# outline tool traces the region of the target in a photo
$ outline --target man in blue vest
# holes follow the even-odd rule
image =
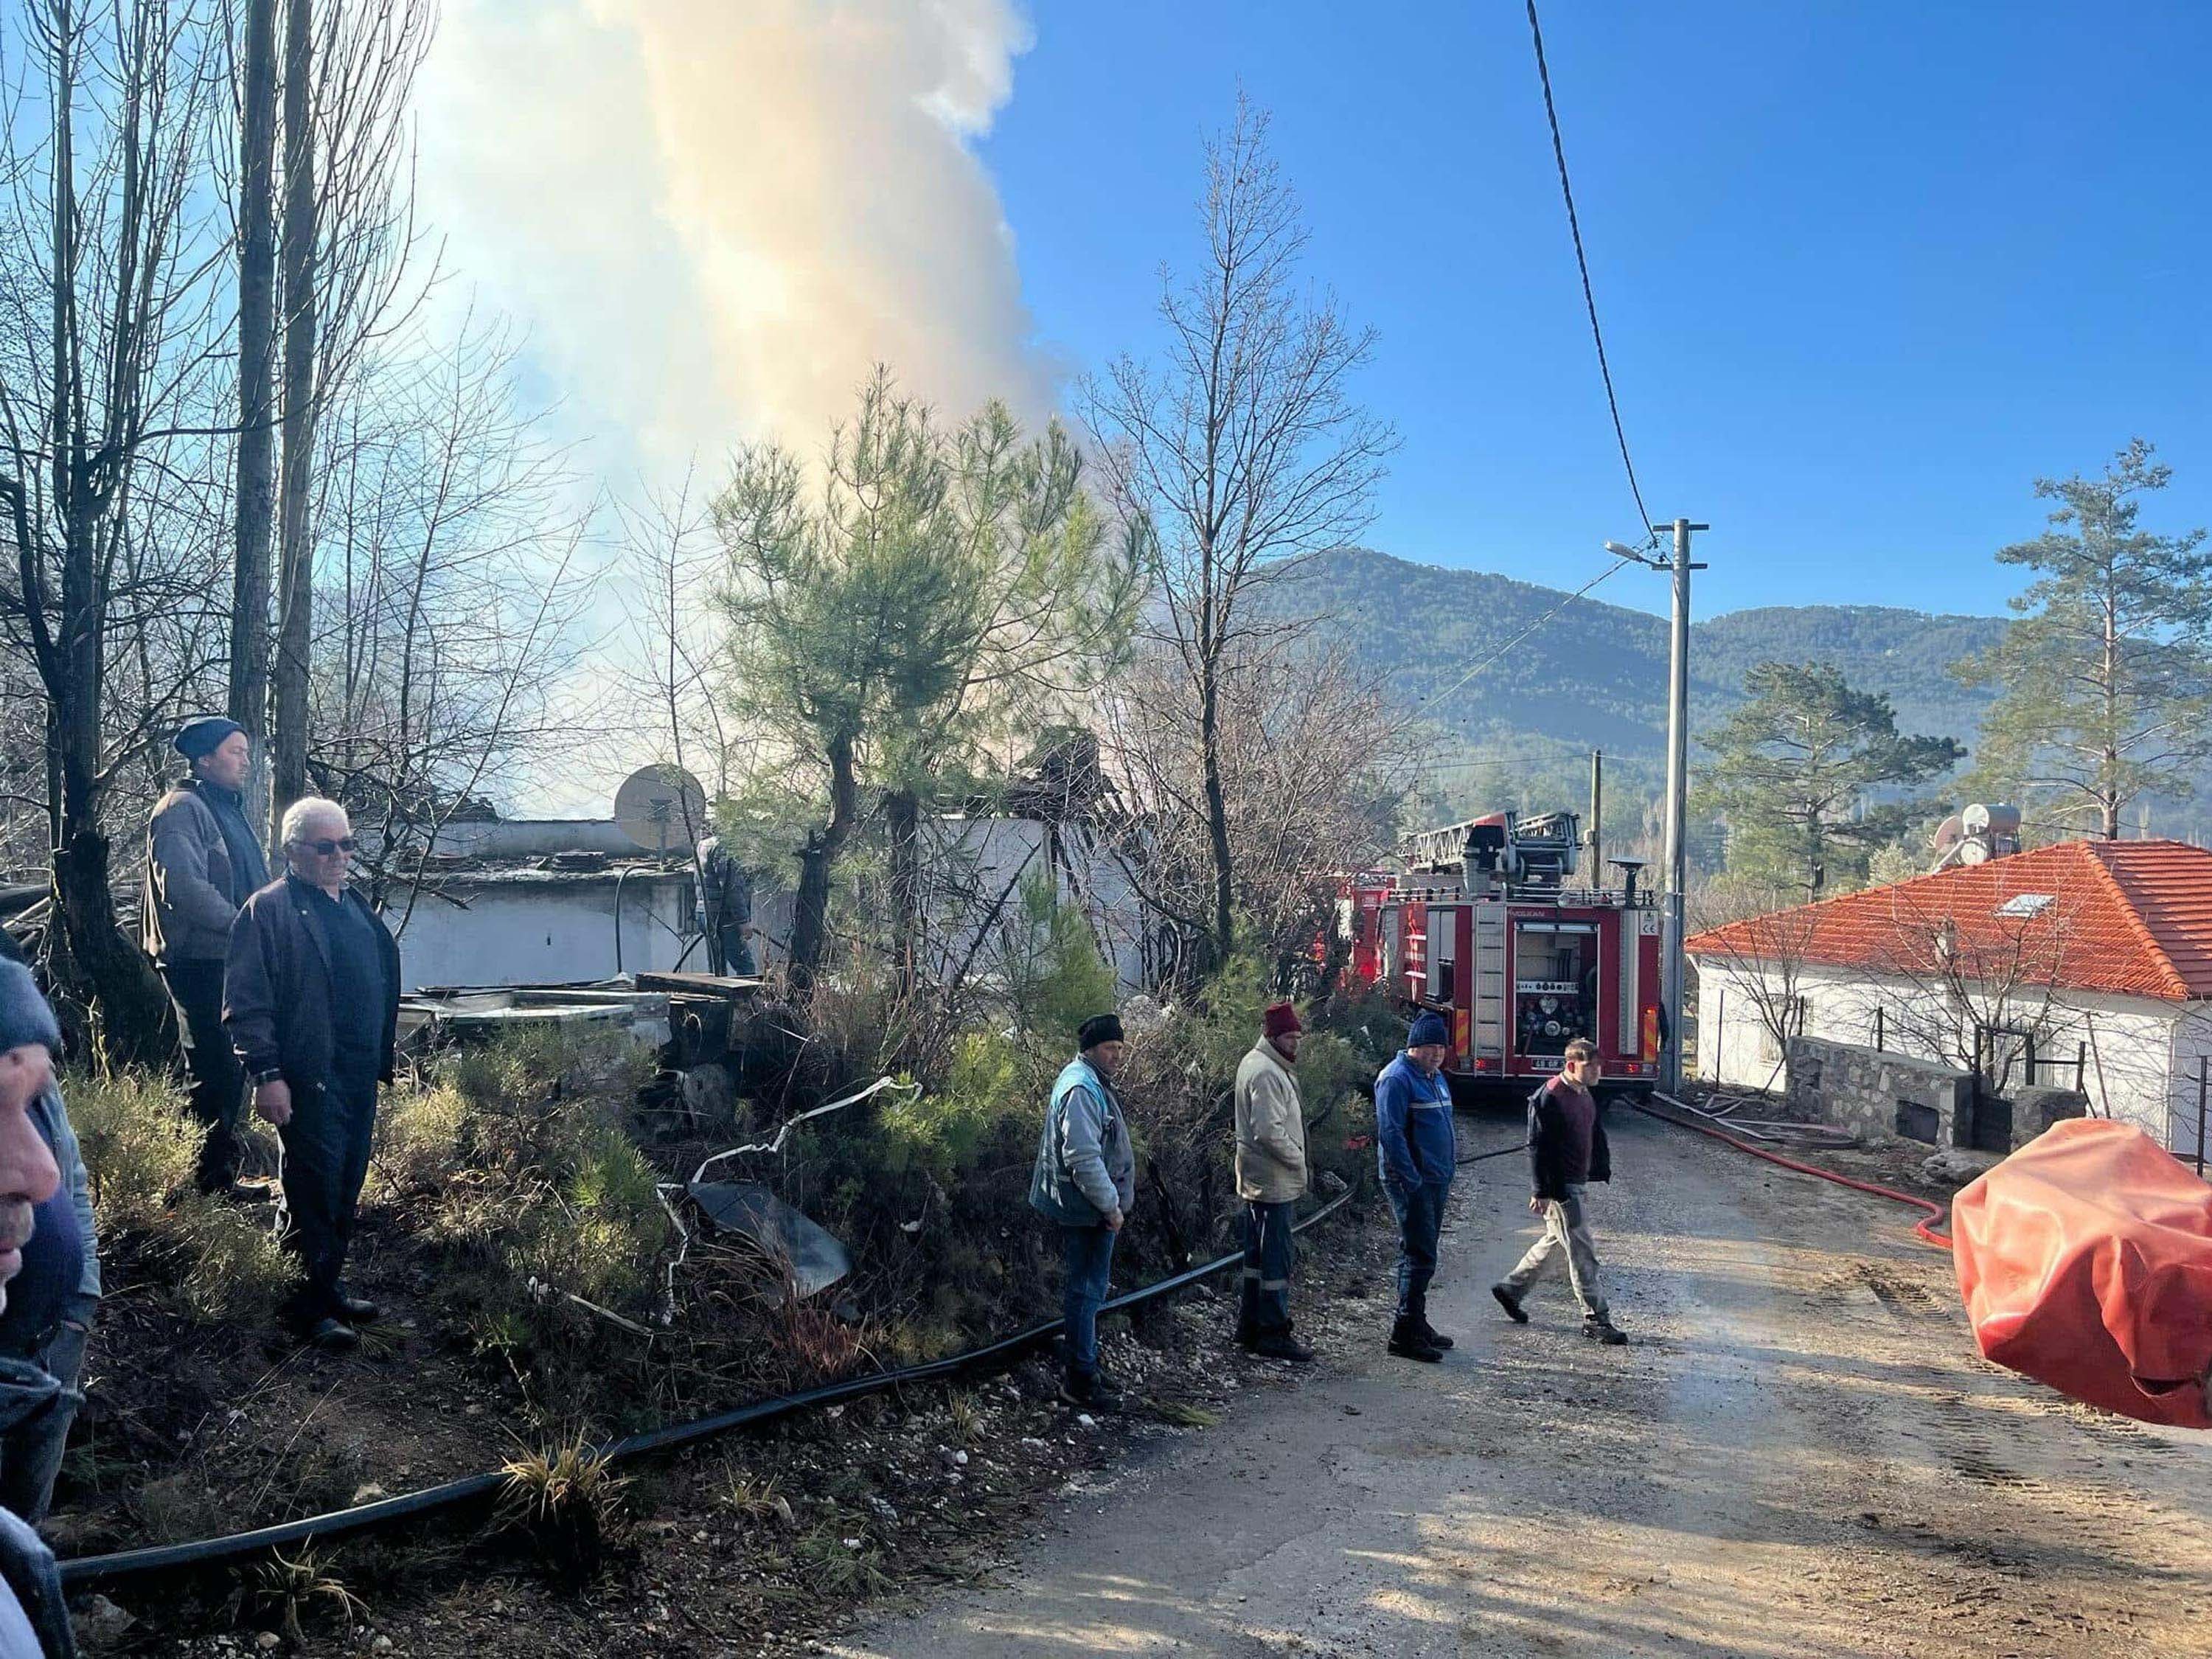
[[[1079,1052],[1054,1082],[1030,1189],[1031,1206],[1060,1229],[1065,1268],[1066,1377],[1060,1396],[1069,1405],[1111,1410],[1121,1404],[1121,1390],[1097,1364],[1097,1316],[1108,1293],[1113,1249],[1133,1200],[1134,1157],[1126,1118],[1110,1080],[1121,1066],[1126,1045],[1118,1017],[1108,1012],[1085,1020],[1079,1030]]]
[[[1428,1324],[1425,1301],[1436,1269],[1437,1243],[1456,1158],[1449,1087],[1440,1073],[1449,1048],[1447,1027],[1441,1015],[1425,1009],[1411,1023],[1406,1048],[1379,1073],[1375,1087],[1376,1136],[1382,1183],[1401,1231],[1401,1248],[1396,1269],[1397,1306],[1387,1351],[1395,1356],[1435,1364],[1453,1343]]]

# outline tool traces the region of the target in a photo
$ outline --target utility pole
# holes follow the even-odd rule
[[[1662,1064],[1662,1081],[1668,1092],[1679,1092],[1682,1081],[1685,902],[1686,881],[1686,754],[1688,740],[1688,664],[1691,571],[1705,568],[1690,562],[1692,532],[1707,531],[1710,526],[1678,518],[1671,525],[1652,524],[1653,532],[1673,532],[1672,622],[1667,782],[1664,823],[1664,859],[1668,878],[1662,983],[1668,1040]]]
[[[1585,836],[1589,872],[1587,884],[1601,890],[1604,885],[1603,865],[1601,858],[1602,841],[1602,750],[1595,749],[1591,754],[1589,822]]]

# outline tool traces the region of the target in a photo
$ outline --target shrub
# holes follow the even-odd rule
[[[213,1196],[194,1192],[182,1197],[167,1218],[163,1241],[185,1265],[177,1292],[185,1313],[200,1322],[261,1322],[271,1316],[290,1286],[294,1266],[268,1231]]]
[[[435,1188],[453,1172],[459,1158],[464,1128],[470,1112],[469,1100],[452,1081],[440,1079],[417,1087],[392,1089],[380,1106],[375,1127],[372,1167],[395,1197]]]
[[[184,1089],[166,1073],[126,1067],[101,1074],[70,1073],[61,1081],[70,1121],[80,1140],[99,1225],[103,1234],[156,1231],[178,1195],[191,1188],[204,1131],[188,1114]]]

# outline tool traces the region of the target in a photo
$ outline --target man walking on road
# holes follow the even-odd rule
[[[1285,1000],[1266,1008],[1261,1036],[1240,1063],[1234,1084],[1235,1168],[1239,1198],[1244,1202],[1244,1254],[1237,1342],[1258,1355],[1303,1363],[1314,1358],[1313,1351],[1293,1339],[1287,1291],[1295,1250],[1291,1231],[1296,1201],[1310,1185],[1300,1090],[1292,1073],[1303,1030],[1293,1006]]]
[[[342,1277],[369,1156],[379,1083],[392,1079],[400,975],[399,952],[392,934],[346,882],[355,843],[343,808],[333,801],[308,796],[284,813],[282,840],[289,872],[250,896],[231,933],[224,1019],[239,1057],[252,1079],[256,1111],[278,1130],[283,1146],[283,1192],[307,1275],[293,1312],[309,1340],[325,1349],[349,1349],[358,1340],[357,1324],[377,1317],[377,1305],[349,1293]]]
[[[237,1171],[236,1127],[246,1082],[222,1025],[224,969],[229,928],[244,900],[269,880],[264,854],[244,811],[243,788],[248,775],[250,744],[243,728],[224,717],[206,715],[185,723],[173,741],[190,768],[186,778],[162,796],[150,817],[141,897],[141,939],[172,997],[191,1083],[192,1115],[206,1129],[197,1176],[203,1191],[228,1190]]]
[[[1492,1294],[1516,1323],[1528,1322],[1521,1303],[1530,1287],[1564,1255],[1573,1291],[1583,1313],[1583,1335],[1609,1346],[1623,1346],[1628,1339],[1612,1324],[1599,1279],[1599,1264],[1587,1220],[1584,1196],[1589,1182],[1610,1182],[1610,1149],[1593,1091],[1601,1072],[1594,1044],[1577,1037],[1565,1046],[1562,1072],[1534,1093],[1528,1101],[1528,1148],[1532,1180],[1529,1209],[1545,1218],[1546,1231],[1505,1279],[1492,1287]]]
[[[1434,1364],[1453,1343],[1427,1323],[1425,1298],[1436,1271],[1437,1243],[1456,1158],[1449,1090],[1440,1072],[1449,1048],[1447,1029],[1441,1015],[1425,1010],[1411,1023],[1407,1047],[1378,1076],[1374,1091],[1376,1142],[1382,1182],[1401,1231],[1401,1249],[1396,1270],[1397,1306],[1387,1351],[1394,1355]]]
[[[1060,1397],[1070,1405],[1113,1410],[1121,1405],[1121,1392],[1098,1364],[1096,1322],[1108,1292],[1115,1237],[1123,1226],[1133,1198],[1134,1157],[1125,1115],[1110,1081],[1121,1062],[1126,1045],[1119,1018],[1110,1012],[1087,1018],[1079,1030],[1079,1055],[1064,1067],[1053,1085],[1032,1178],[1030,1205],[1060,1229],[1065,1268],[1064,1304],[1066,1375]]]

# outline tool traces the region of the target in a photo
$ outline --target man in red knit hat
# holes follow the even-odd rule
[[[1303,1029],[1291,1003],[1280,1002],[1265,1009],[1262,1035],[1240,1064],[1235,1082],[1236,1176],[1239,1197],[1244,1203],[1244,1256],[1237,1340],[1241,1346],[1262,1356],[1301,1362],[1312,1360],[1314,1353],[1291,1335],[1287,1290],[1294,1253],[1291,1228],[1296,1201],[1309,1188],[1302,1100],[1293,1071]]]

